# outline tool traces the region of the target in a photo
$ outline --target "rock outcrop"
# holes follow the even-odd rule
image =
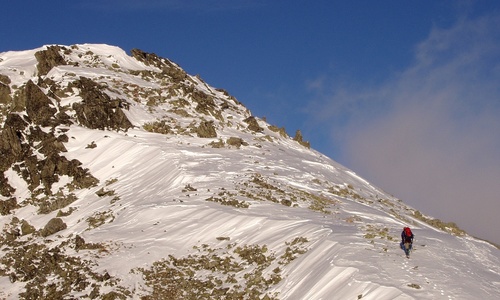
[[[188,77],[186,72],[176,65],[167,59],[161,58],[156,55],[157,54],[152,53],[148,53],[143,51],[139,49],[132,49],[131,53],[134,58],[140,61],[149,66],[153,66],[159,68],[161,71],[161,76],[166,75],[170,77],[174,82],[180,82]]]
[[[217,137],[217,134],[214,126],[214,122],[212,121],[204,121],[200,123],[200,124],[196,129],[197,136],[203,138],[213,138]]]
[[[11,91],[9,86],[8,85],[1,82],[1,79],[0,82],[0,104],[7,104],[12,102],[12,98],[10,95]]]
[[[60,65],[65,65],[67,64],[63,57],[59,52],[62,48],[58,46],[50,46],[45,50],[39,51],[34,54],[38,62],[37,67],[39,77],[45,75],[54,67]]]
[[[46,94],[36,85],[30,80],[26,84],[24,96],[25,96],[26,111],[29,117],[34,123],[38,125],[45,126],[55,125],[54,120],[55,115],[57,111],[52,102]]]
[[[26,118],[16,113],[12,113],[7,116],[4,127],[0,133],[0,154],[2,158],[0,161],[0,182],[2,182],[2,187],[1,192],[3,196],[9,196],[15,191],[8,184],[4,177],[3,172],[12,167],[28,184],[29,189],[33,191],[42,184],[47,194],[51,195],[51,187],[53,183],[58,181],[59,176],[66,175],[73,177],[72,185],[76,187],[83,188],[89,187],[98,183],[98,180],[89,173],[87,169],[81,168],[81,164],[77,159],[70,160],[59,154],[66,151],[64,143],[68,141],[68,137],[64,134],[57,135],[54,131],[47,132],[43,130],[37,125],[30,125]],[[44,154],[44,158],[38,158],[34,151]]]
[[[80,103],[73,103],[73,109],[75,110],[78,122],[82,125],[91,129],[98,129],[102,130],[106,129],[115,130],[127,130],[133,126],[121,109],[127,107],[127,103],[119,99],[112,99],[100,89],[99,85],[90,79],[82,77],[73,84],[80,89],[80,95],[84,100]]]
[[[0,154],[2,158],[0,161],[0,171],[3,172],[7,170],[11,165],[13,163],[17,161],[22,160],[28,150],[28,145],[23,145],[24,137],[22,133],[29,124],[19,115],[14,113],[8,115],[4,124],[4,127],[0,133]]]
[[[254,132],[261,132],[265,130],[258,124],[258,123],[255,117],[253,116],[251,116],[247,118],[243,121],[246,122],[248,124],[247,129],[248,129]]]

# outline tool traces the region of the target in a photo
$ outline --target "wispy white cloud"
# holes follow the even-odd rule
[[[442,219],[456,222],[472,233],[500,243],[499,236],[489,228],[500,228],[500,219],[497,215],[500,210],[500,87],[500,15],[489,15],[474,20],[462,18],[450,28],[433,28],[427,39],[416,46],[414,65],[390,78],[382,85],[362,89],[344,84],[335,86],[325,101],[317,104],[323,106],[321,119],[332,123],[332,138],[341,148],[343,160],[347,165],[415,207]],[[339,128],[334,119],[343,117],[345,123]]]

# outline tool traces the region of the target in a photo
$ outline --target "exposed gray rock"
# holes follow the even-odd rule
[[[22,235],[26,235],[34,233],[36,231],[35,227],[30,224],[25,220],[23,220],[21,224],[21,233]]]
[[[121,109],[127,107],[128,104],[119,99],[113,100],[105,93],[103,93],[97,83],[87,78],[83,77],[74,83],[80,90],[80,95],[83,99],[83,103],[74,103],[73,106],[77,116],[78,122],[82,125],[91,129],[100,129],[123,130],[127,130],[133,126]]]
[[[0,153],[2,158],[0,161],[0,181],[2,184],[0,191],[2,195],[7,196],[14,192],[13,188],[9,186],[7,181],[3,176],[3,172],[17,162],[15,169],[28,184],[29,189],[32,191],[42,183],[44,186],[47,194],[51,194],[50,189],[53,183],[58,181],[60,175],[67,175],[73,177],[72,183],[75,187],[84,188],[90,187],[97,184],[98,180],[89,173],[87,169],[81,168],[81,163],[77,160],[69,160],[65,157],[58,154],[66,151],[64,144],[69,138],[64,134],[57,136],[52,132],[45,132],[38,126],[32,126],[28,129],[28,123],[18,114],[13,113],[8,115],[3,129],[0,133]],[[36,148],[38,152],[45,154],[46,158],[40,160],[32,151]]]
[[[54,218],[50,220],[40,232],[41,236],[46,237],[67,228],[67,226],[61,218]]]
[[[26,111],[31,120],[36,124],[43,126],[55,125],[54,117],[57,111],[52,102],[39,87],[30,80],[26,83],[25,91],[25,95]]]
[[[242,138],[236,137],[231,137],[227,140],[227,144],[235,147],[239,149],[242,145],[244,146],[248,146],[248,143],[243,140]]]
[[[8,104],[12,102],[12,98],[10,94],[11,92],[10,88],[8,85],[1,82],[0,83],[0,104]]]
[[[8,182],[8,181],[3,172],[0,172],[0,195],[7,197],[11,196],[15,191],[15,190]]]
[[[148,53],[143,51],[139,49],[132,49],[131,52],[132,56],[139,61],[143,62],[145,64],[150,66],[154,66],[162,70],[161,76],[166,75],[170,77],[173,82],[179,82],[187,78],[187,73],[183,70],[167,59],[161,58],[156,55],[157,54],[152,53]]]
[[[195,90],[191,93],[191,94],[193,101],[194,101],[198,104],[197,105],[195,109],[197,112],[202,113],[206,115],[211,115],[219,119],[219,120],[223,118],[221,114],[220,109],[218,109],[213,97],[201,91]]]
[[[8,76],[1,74],[0,75],[0,83],[2,83],[6,85],[9,85],[11,82],[10,78]]]
[[[213,138],[217,137],[217,134],[214,126],[214,122],[212,121],[204,121],[200,123],[201,124],[197,127],[196,132],[198,137],[205,138]]]
[[[62,47],[56,46],[50,46],[45,50],[39,51],[34,54],[38,62],[37,67],[39,77],[45,75],[54,67],[60,65],[65,65],[67,64],[63,57],[59,53]]]
[[[56,137],[53,132],[45,132],[38,126],[34,127],[30,127],[29,134],[30,140],[38,143],[36,147],[39,152],[48,155],[55,153],[64,152],[68,152],[63,142],[68,140],[67,135],[63,134]]]
[[[15,198],[10,198],[12,199],[4,200],[0,200],[0,215],[6,215],[11,213],[9,212],[17,207],[17,202]]]
[[[22,133],[25,129],[28,124],[20,115],[16,114],[8,114],[4,126],[4,127],[0,133],[0,154],[2,158],[0,161],[0,171],[2,172],[8,169],[13,162],[18,161],[23,157],[27,147],[23,147],[22,143],[24,139]]]
[[[246,128],[254,132],[261,132],[265,130],[261,127],[259,125],[255,117],[254,116],[250,116],[244,120],[243,121],[249,124]]]

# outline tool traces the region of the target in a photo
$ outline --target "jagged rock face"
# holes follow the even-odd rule
[[[148,53],[143,51],[139,49],[132,49],[131,52],[132,56],[138,60],[143,62],[147,65],[157,66],[155,67],[161,68],[163,64],[161,60],[156,54],[152,53]]]
[[[72,185],[78,188],[87,188],[96,185],[99,181],[89,173],[87,169],[81,168],[81,162],[75,159],[70,160],[56,152],[52,152],[49,156],[42,160],[37,159],[37,157],[33,155],[25,158],[23,162],[21,162],[19,169],[23,178],[29,185],[30,190],[35,191],[41,183],[44,188],[44,193],[48,195],[52,194],[51,190],[52,184],[59,181],[59,176],[67,175],[73,178]]]
[[[58,46],[50,46],[46,49],[35,53],[35,56],[38,62],[37,67],[39,76],[45,75],[54,67],[60,65],[65,65],[67,64],[63,57],[58,52],[62,49]]]
[[[249,124],[247,128],[252,131],[255,132],[262,132],[264,129],[261,127],[260,126],[255,118],[255,117],[252,116],[248,118],[243,121]]]
[[[221,119],[222,119],[221,113],[214,101],[213,97],[205,93],[198,91],[193,91],[192,93],[192,97],[193,101],[197,103],[196,108],[195,107],[196,112],[201,113],[207,115],[211,115],[215,117],[220,120]]]
[[[166,75],[172,78],[173,82],[179,82],[187,78],[187,73],[183,70],[168,60],[159,57],[153,53],[147,53],[141,50],[137,49],[132,49],[131,52],[133,57],[142,62],[148,65],[154,66],[162,70],[161,75]]]
[[[57,110],[53,105],[52,101],[48,97],[41,89],[30,80],[29,80],[25,88],[25,95],[26,111],[28,115],[33,122],[38,125],[45,126],[53,125],[55,122],[51,122],[56,114]]]
[[[0,200],[0,215],[5,215],[10,214],[11,210],[15,209],[17,207],[17,203],[16,199],[12,198],[11,199],[5,200],[4,201]],[[1,181],[1,177],[0,179],[0,183],[4,183]]]
[[[80,90],[80,95],[83,99],[82,103],[74,103],[73,106],[77,116],[78,122],[82,125],[91,129],[98,129],[125,130],[125,131],[133,126],[121,109],[127,105],[120,100],[112,100],[108,95],[101,91],[97,83],[94,82],[90,79],[83,77],[74,83]]]
[[[8,197],[13,193],[15,192],[15,189],[11,186],[10,185],[6,177],[5,177],[3,172],[1,173],[0,174],[0,195],[5,196],[3,197]]]
[[[0,83],[0,104],[7,104],[11,102],[12,100],[11,96],[10,95],[11,91],[9,86],[1,82]]]
[[[0,105],[3,104],[8,104],[12,102],[11,91],[9,84],[11,83],[10,77],[0,74]]]
[[[2,159],[0,162],[0,171],[4,171],[8,169],[12,163],[21,159],[24,155],[23,153],[27,151],[26,147],[23,147],[22,143],[24,139],[22,133],[28,124],[20,115],[16,114],[9,114],[5,122],[4,127],[0,133],[0,152]]]
[[[64,145],[64,143],[68,141],[68,137],[64,134],[59,134],[61,135],[56,136],[54,132],[45,132],[39,127],[30,127],[30,136],[33,141],[38,141],[39,143],[36,148],[41,153],[47,156],[51,155],[55,153],[65,152],[67,151]]]
[[[196,130],[197,136],[203,138],[214,138],[218,136],[214,127],[213,121],[203,121]]]
[[[56,128],[61,125],[69,125],[73,123],[70,116],[65,113],[70,107],[61,107],[59,97],[55,94],[59,88],[58,83],[49,78],[42,78],[54,67],[68,64],[60,50],[65,50],[65,55],[70,51],[58,46],[50,46],[45,50],[36,52],[38,76],[38,84],[29,79],[24,85],[14,89],[14,94],[12,98],[11,79],[5,75],[0,75],[0,104],[4,104],[4,109],[11,109],[3,112],[5,121],[0,131],[0,153],[2,158],[0,162],[0,195],[10,197],[15,191],[3,173],[10,168],[19,174],[26,182],[30,191],[34,192],[41,187],[47,195],[52,195],[51,188],[54,183],[58,181],[60,176],[67,175],[73,178],[71,185],[75,188],[86,188],[97,184],[98,180],[89,173],[87,169],[82,168],[79,160],[69,160],[60,154],[67,151],[64,144],[68,141],[68,137]],[[81,78],[68,86],[67,91],[78,88],[83,101],[74,105],[76,119],[81,125],[94,129],[128,130],[132,125],[121,109],[129,106],[121,100],[113,100],[99,88],[98,84],[87,78]],[[3,212],[9,212],[13,201],[3,203]],[[42,158],[35,153],[43,154]]]
[[[8,115],[3,129],[0,134],[0,153],[3,159],[0,161],[1,181],[3,177],[3,172],[15,164],[14,168],[29,185],[30,190],[34,191],[41,183],[45,188],[45,192],[51,194],[50,189],[53,183],[58,181],[59,176],[66,175],[73,177],[73,184],[78,187],[88,187],[95,184],[99,181],[87,172],[87,170],[80,167],[81,163],[75,159],[70,161],[65,157],[58,154],[66,151],[64,144],[69,139],[65,134],[57,135],[53,132],[45,132],[38,126],[31,125],[18,114],[13,113]],[[15,190],[6,183],[2,185],[1,193],[5,196],[9,196]],[[47,156],[43,159],[39,159],[34,153],[35,150]]]

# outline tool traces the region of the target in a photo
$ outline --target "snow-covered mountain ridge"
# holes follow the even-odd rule
[[[471,299],[494,298],[500,294],[500,253],[494,246],[466,235],[452,223],[444,223],[423,215],[310,147],[298,131],[293,139],[284,130],[256,117],[225,90],[213,88],[197,76],[191,76],[171,61],[136,49],[129,55],[119,48],[106,45],[83,44],[70,46],[45,46],[34,50],[0,53],[0,149],[2,157],[0,177],[0,241],[0,299],[385,299]],[[399,234],[404,225],[411,225],[416,236],[415,248],[409,261],[399,248]]]

